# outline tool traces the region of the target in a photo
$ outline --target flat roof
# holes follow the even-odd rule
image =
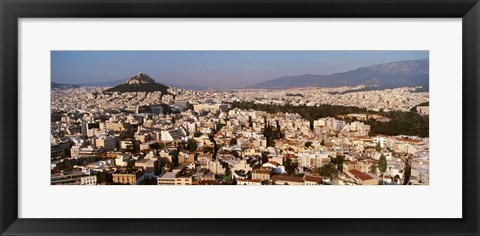
[[[166,172],[165,174],[160,177],[161,178],[176,178],[176,174],[172,172]]]

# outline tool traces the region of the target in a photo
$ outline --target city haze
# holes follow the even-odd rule
[[[295,76],[307,74],[322,75],[328,75],[377,64],[399,61],[424,59],[428,58],[428,51],[51,51],[52,82],[68,84],[82,84],[89,83],[127,80],[130,76],[139,72],[144,72],[160,83],[175,86],[195,86],[222,89],[241,88],[285,76]]]

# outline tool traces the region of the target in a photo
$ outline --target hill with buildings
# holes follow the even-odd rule
[[[122,84],[116,86],[105,90],[105,92],[152,92],[159,91],[163,94],[169,94],[168,89],[169,87],[162,84],[158,83],[149,76],[141,72],[136,75],[123,82]]]

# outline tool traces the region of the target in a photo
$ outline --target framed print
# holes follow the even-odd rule
[[[478,235],[478,179],[479,5],[477,1],[306,1],[87,1],[6,1],[1,1],[1,147],[1,235],[89,235],[112,234],[141,235],[231,235],[236,234],[271,235],[276,234],[299,235]]]

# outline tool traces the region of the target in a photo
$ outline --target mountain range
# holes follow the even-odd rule
[[[298,87],[339,87],[346,86],[373,85],[380,89],[389,88],[406,87],[421,86],[428,91],[429,83],[429,59],[424,59],[420,60],[414,60],[402,61],[380,64],[364,67],[344,72],[327,75],[317,75],[307,74],[295,76],[286,76],[270,80],[246,87],[249,88],[280,89]]]
[[[117,80],[113,81],[97,82],[93,82],[79,83],[77,84],[87,87],[111,87],[115,86],[124,82],[126,80]]]
[[[67,84],[51,82],[51,89],[63,89],[76,88],[80,88],[81,86],[82,85],[71,84]]]

